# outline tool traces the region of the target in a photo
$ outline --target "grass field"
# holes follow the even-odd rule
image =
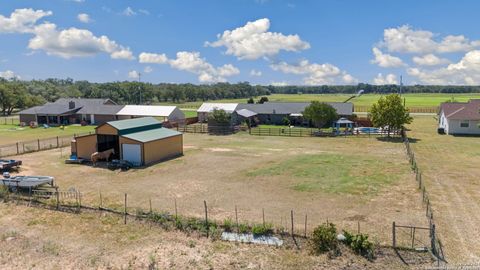
[[[362,257],[355,255],[347,248],[342,248],[341,256],[330,259],[327,255],[313,256],[305,249],[301,250],[271,247],[260,245],[237,244],[213,240],[172,230],[167,231],[158,226],[131,220],[124,226],[122,217],[117,216],[85,212],[78,214],[59,212],[1,203],[0,208],[0,244],[1,248],[0,269],[280,269],[408,269],[391,248],[379,248],[378,256],[374,262],[370,262]]]
[[[94,131],[94,126],[84,126],[74,125],[66,126],[63,130],[58,127],[43,128],[43,127],[34,128],[26,127],[20,127],[17,125],[6,125],[0,124],[0,145],[12,144],[21,141],[28,141],[59,136],[64,136],[92,132]]]
[[[401,143],[387,142],[371,138],[307,138],[251,136],[245,133],[228,136],[214,136],[195,134],[184,134],[185,156],[146,168],[121,172],[81,165],[65,165],[60,150],[45,151],[21,156],[24,164],[21,174],[48,175],[56,176],[56,183],[63,189],[76,188],[85,193],[82,202],[98,205],[98,195],[101,190],[105,204],[117,207],[122,206],[123,193],[128,193],[131,209],[148,207],[148,199],[151,198],[154,208],[173,212],[175,197],[177,201],[179,212],[186,215],[203,216],[203,200],[207,200],[212,218],[221,221],[227,218],[234,218],[234,208],[238,205],[240,221],[260,222],[262,208],[265,209],[266,220],[287,228],[286,222],[292,208],[295,212],[296,228],[303,228],[304,215],[308,212],[309,229],[327,219],[338,224],[342,228],[356,230],[359,221],[363,232],[369,233],[382,244],[389,244],[391,239],[391,221],[397,221],[406,224],[425,225],[426,221],[412,175]]]
[[[444,93],[426,94],[420,93],[422,94],[404,94],[405,99],[407,107],[434,107],[439,106],[439,104],[453,98],[457,101],[467,101],[473,98],[480,98],[480,93],[458,94],[448,94]],[[342,102],[348,99],[352,95],[342,94],[273,94],[269,96],[268,95],[269,101],[284,102],[309,102],[314,100],[328,102]],[[382,95],[374,94],[366,94],[352,100],[355,106],[368,107],[377,101]],[[177,104],[172,104],[181,107],[187,107],[198,108],[203,102],[200,101],[196,102],[189,102]],[[209,101],[207,102],[231,102],[246,103],[247,98],[242,98],[240,99],[228,99]]]
[[[417,161],[422,172],[434,211],[434,215],[441,238],[445,245],[447,258],[452,262],[478,262],[480,258],[480,248],[478,241],[480,234],[478,227],[480,223],[480,186],[479,182],[480,168],[480,137],[460,137],[436,134],[437,122],[433,117],[416,117],[410,127],[409,137],[417,141],[411,144],[415,152]]]

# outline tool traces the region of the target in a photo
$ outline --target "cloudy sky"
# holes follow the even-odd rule
[[[480,84],[480,15],[480,1],[452,0],[404,0],[400,1],[358,0],[182,0],[131,1],[109,0],[3,0],[0,6],[0,77],[8,78],[17,77],[23,79],[68,78],[101,82],[109,81],[138,80],[153,82],[179,82],[204,83],[249,81],[254,84],[296,85],[355,84],[359,82],[378,84],[397,83],[401,74],[405,84]]]

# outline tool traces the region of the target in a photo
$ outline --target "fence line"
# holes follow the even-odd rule
[[[12,144],[0,146],[0,157],[4,157],[9,156],[18,155],[52,149],[69,146],[72,139],[78,136],[93,134],[90,131],[89,133],[77,134],[70,135],[64,136],[59,136],[42,139],[33,140],[29,141],[23,141]]]
[[[276,136],[299,137],[324,137],[347,136],[359,137],[382,136],[388,136],[388,131],[368,132],[361,132],[341,131],[337,132],[333,131],[325,131],[320,129],[310,128],[261,128],[257,127],[250,130],[250,135],[259,136]],[[389,135],[401,135],[401,130],[392,130]]]
[[[19,125],[20,123],[20,121],[18,116],[10,116],[8,117],[0,117],[0,125]]]
[[[421,190],[422,199],[422,203],[426,205],[426,216],[428,220],[430,232],[431,248],[433,255],[437,258],[437,262],[440,263],[440,262],[447,263],[443,250],[443,245],[437,234],[434,219],[433,211],[428,193],[426,190],[425,184],[422,177],[422,173],[420,170],[416,161],[414,152],[410,145],[410,143],[407,134],[404,128],[401,133],[412,170],[415,174],[418,185],[418,189]]]
[[[438,113],[438,109],[440,109],[436,106],[431,106],[433,107],[407,107],[410,113]],[[354,111],[357,112],[369,112],[371,107],[369,106],[354,106]]]

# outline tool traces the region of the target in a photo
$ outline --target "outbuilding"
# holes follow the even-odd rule
[[[72,145],[72,154],[75,154],[78,158],[89,159],[92,153],[97,152],[102,152],[110,149],[114,150],[113,158],[117,159],[126,160],[137,166],[147,165],[168,159],[183,155],[183,137],[182,133],[162,127],[162,123],[153,117],[144,117],[131,119],[107,122],[97,127],[95,134],[77,137]]]

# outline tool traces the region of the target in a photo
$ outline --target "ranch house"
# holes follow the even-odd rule
[[[480,99],[473,99],[467,102],[452,102],[442,103],[440,107],[438,129],[439,133],[442,133],[454,135],[480,135]]]
[[[182,133],[162,127],[162,123],[153,117],[139,118],[107,122],[97,127],[94,134],[76,137],[72,143],[72,153],[78,157],[89,160],[91,155],[96,152],[101,152],[113,149],[115,153],[113,157],[115,159],[127,160],[136,166],[148,165],[153,163],[183,155],[183,137]]]
[[[36,122],[40,125],[46,124],[54,126],[58,125],[77,124],[83,122],[94,125],[102,124],[109,121],[120,120],[148,116],[160,118],[164,121],[168,121],[179,122],[184,121],[185,117],[184,113],[176,106],[162,106],[140,105],[119,105],[109,99],[94,99],[72,98],[61,98],[56,101],[47,103],[43,105],[30,108],[19,112],[20,121],[25,123]]]

